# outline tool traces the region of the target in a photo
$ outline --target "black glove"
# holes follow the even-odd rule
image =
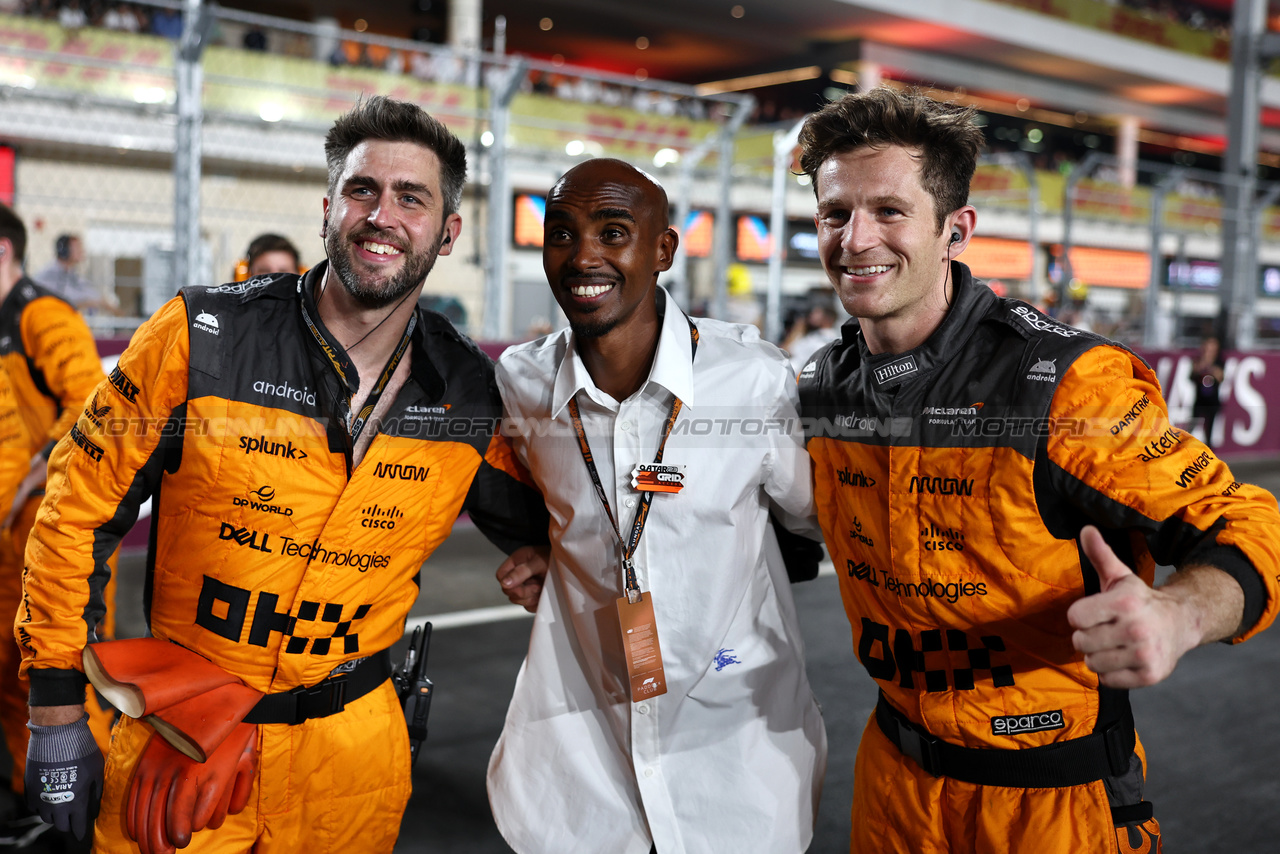
[[[104,760],[89,728],[87,714],[75,723],[51,726],[27,725],[31,733],[28,749],[24,781],[28,807],[46,822],[52,824],[60,831],[74,833],[77,839],[82,839],[98,812],[104,777]]]

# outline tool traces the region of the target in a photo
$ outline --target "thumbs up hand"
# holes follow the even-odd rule
[[[1100,592],[1078,600],[1068,609],[1067,619],[1073,629],[1072,642],[1075,649],[1084,655],[1085,665],[1098,674],[1101,684],[1115,688],[1132,688],[1155,684],[1169,675],[1182,655],[1201,642],[1202,630],[1199,611],[1187,607],[1180,590],[1152,589],[1115,555],[1095,526],[1085,526],[1078,538],[1084,553],[1097,572],[1101,586]]]

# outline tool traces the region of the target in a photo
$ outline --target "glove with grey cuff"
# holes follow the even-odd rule
[[[86,714],[78,722],[51,726],[27,725],[31,733],[28,749],[24,781],[28,806],[46,822],[65,832],[70,831],[79,839],[83,839],[98,811],[104,779],[104,759],[91,733]]]

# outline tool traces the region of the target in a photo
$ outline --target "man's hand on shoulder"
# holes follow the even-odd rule
[[[1226,573],[1213,567],[1191,567],[1176,572],[1162,588],[1151,588],[1117,557],[1095,526],[1086,526],[1080,534],[1081,547],[1100,577],[1101,592],[1080,599],[1068,609],[1067,618],[1074,631],[1072,641],[1076,650],[1084,654],[1087,667],[1099,674],[1099,681],[1108,687],[1124,689],[1153,685],[1169,676],[1184,653],[1199,645],[1229,636],[1237,630],[1243,610],[1243,594],[1237,582]]]
[[[549,565],[550,548],[546,546],[524,546],[512,553],[500,566],[496,572],[496,576],[504,592],[512,603],[523,607],[531,613],[536,611]]]

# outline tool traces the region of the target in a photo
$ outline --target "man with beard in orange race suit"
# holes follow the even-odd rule
[[[1159,851],[1159,826],[1144,792],[1145,756],[1135,734],[1127,690],[1165,679],[1185,652],[1211,640],[1244,640],[1269,626],[1279,609],[1280,517],[1271,494],[1235,481],[1227,467],[1196,439],[1170,425],[1156,376],[1139,357],[1105,339],[1058,323],[1019,301],[999,298],[954,258],[964,250],[975,230],[976,212],[966,201],[982,137],[969,111],[887,89],[845,96],[809,118],[800,136],[802,167],[814,183],[820,251],[825,270],[852,321],[802,369],[799,380],[820,521],[838,575],[858,657],[880,688],[879,703],[862,736],[855,771],[850,849],[859,853]],[[1157,562],[1178,567],[1162,586],[1151,587]]]
[[[22,593],[22,555],[44,491],[47,460],[57,440],[64,437],[104,376],[92,333],[73,305],[24,276],[22,264],[26,245],[26,229],[20,218],[8,207],[0,203],[0,385],[0,520],[0,614],[11,620],[17,612]],[[12,789],[21,795],[29,732],[27,728],[27,680],[19,678],[20,652],[10,633],[0,641],[0,722],[13,763]],[[88,698],[89,724],[97,744],[106,749],[113,716],[90,691]],[[90,628],[98,639],[112,638],[114,609],[108,606],[100,622]],[[114,584],[102,592],[106,603],[114,600]]]
[[[498,429],[502,410],[492,362],[440,315],[418,310],[416,299],[436,259],[458,246],[465,147],[446,127],[413,104],[373,96],[339,119],[325,138],[329,178],[322,231],[329,259],[300,276],[279,273],[219,287],[187,287],[140,328],[115,370],[97,392],[98,424],[87,411],[51,456],[49,490],[27,550],[27,578],[17,631],[31,685],[32,759],[40,735],[43,762],[67,782],[40,811],[58,824],[83,829],[103,788],[93,847],[99,851],[137,851],[129,836],[129,781],[153,733],[149,723],[124,717],[116,727],[106,765],[79,731],[85,617],[98,611],[99,560],[131,524],[145,495],[155,495],[145,604],[151,632],[207,659],[266,696],[243,721],[255,725],[256,771],[244,810],[191,837],[191,850],[207,852],[391,852],[410,791],[410,748],[404,715],[390,679],[389,651],[419,593],[420,568],[465,510],[487,536],[506,551],[546,542],[546,510]]]

